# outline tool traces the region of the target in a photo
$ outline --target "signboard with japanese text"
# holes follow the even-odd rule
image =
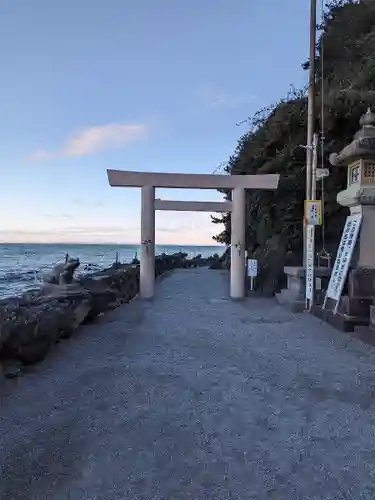
[[[247,275],[250,277],[256,277],[258,274],[258,263],[256,259],[248,259],[247,264]]]
[[[338,302],[341,296],[346,279],[350,263],[355,246],[362,219],[362,213],[356,213],[347,217],[338,250],[334,266],[331,275],[326,295],[325,301],[330,298]]]
[[[314,289],[314,263],[315,241],[314,226],[308,224],[307,228],[306,243],[306,285],[305,296],[309,301],[313,301]]]
[[[312,226],[321,225],[322,223],[322,208],[321,201],[319,200],[305,200],[305,220],[307,225],[314,225]]]

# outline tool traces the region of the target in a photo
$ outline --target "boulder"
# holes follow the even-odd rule
[[[35,363],[43,359],[53,345],[61,339],[70,337],[81,324],[91,321],[103,313],[113,309],[122,303],[131,301],[138,294],[140,271],[139,265],[121,264],[117,262],[108,269],[92,273],[81,277],[71,284],[62,284],[62,280],[45,283],[41,289],[28,292],[20,297],[0,300],[0,363],[4,376],[11,378],[19,373],[18,363],[28,364]],[[186,258],[185,254],[156,257],[154,273],[158,276],[171,269],[183,266]]]
[[[83,289],[73,286],[68,289],[66,287],[49,295],[44,295],[30,300],[20,299],[0,301],[0,315],[2,319],[0,326],[0,357],[18,359],[27,364],[37,362],[44,358],[52,345],[61,338],[70,336],[84,320],[90,310],[90,297]]]
[[[11,330],[11,326],[15,321],[17,317],[17,312],[19,309],[21,303],[21,299],[16,297],[17,298],[4,299],[0,301],[0,353],[2,350],[4,345],[8,339],[10,335]]]
[[[221,269],[223,268],[222,263],[220,259],[216,260],[213,260],[210,265],[210,269],[216,270]]]
[[[90,300],[90,310],[85,321],[91,321],[104,312],[114,309],[119,305],[130,301],[136,296],[139,290],[139,267],[130,265],[122,265],[119,267],[114,265],[112,268],[84,277],[79,280],[79,285],[89,294]]]
[[[44,282],[52,284],[72,284],[75,270],[80,266],[80,262],[78,258],[73,258],[66,254],[64,261],[59,262],[55,265],[50,273],[44,276]]]

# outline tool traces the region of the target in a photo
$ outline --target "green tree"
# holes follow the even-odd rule
[[[247,191],[247,251],[260,260],[260,285],[265,293],[272,293],[280,286],[283,275],[283,267],[288,260],[295,265],[302,263],[303,207],[305,188],[305,150],[299,146],[306,143],[307,117],[307,89],[291,88],[285,97],[278,102],[257,112],[254,116],[248,119],[249,129],[239,140],[233,155],[229,158],[225,171],[231,175],[277,173],[281,176],[279,189],[275,192]],[[316,52],[317,82],[316,116],[316,131],[320,130],[320,123],[322,103],[322,82],[324,91],[323,108],[325,141],[323,158],[319,158],[319,164],[329,168],[328,156],[332,152],[337,152],[350,142],[359,125],[359,118],[375,100],[375,2],[359,2],[339,0],[327,3],[324,18],[320,26]],[[331,169],[331,175],[325,182],[325,204],[327,249],[334,252],[338,244],[346,213],[336,202],[336,195],[346,184],[346,169]],[[219,242],[230,244],[230,216],[225,215],[211,219],[214,224],[224,224],[224,230],[214,238]],[[317,231],[317,247],[321,244],[321,233]],[[324,48],[324,75],[322,71],[322,48]],[[308,62],[302,65],[308,69]]]

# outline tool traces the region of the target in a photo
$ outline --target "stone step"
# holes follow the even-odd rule
[[[328,309],[324,309],[319,305],[314,305],[312,308],[312,313],[317,317],[322,320],[326,322],[335,328],[341,331],[348,332],[353,332],[356,327],[361,326],[368,326],[368,318],[367,320],[361,317],[355,316],[351,316],[347,314],[338,312],[339,313],[334,314],[332,310]]]

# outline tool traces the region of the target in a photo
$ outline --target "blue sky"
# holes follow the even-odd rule
[[[242,120],[284,95],[292,84],[299,86],[305,83],[306,75],[299,65],[307,59],[308,45],[309,0],[95,0],[0,0],[0,27],[1,93],[0,136],[1,212],[0,241],[45,241],[136,243],[140,237],[140,192],[136,189],[109,188],[106,176],[106,168],[149,171],[210,173],[234,151],[238,137],[246,131],[246,125],[235,126]],[[217,228],[211,224],[208,214],[160,212],[156,217],[156,243],[200,244],[209,243]],[[214,191],[157,190],[157,197],[175,199],[217,200],[222,196]]]

